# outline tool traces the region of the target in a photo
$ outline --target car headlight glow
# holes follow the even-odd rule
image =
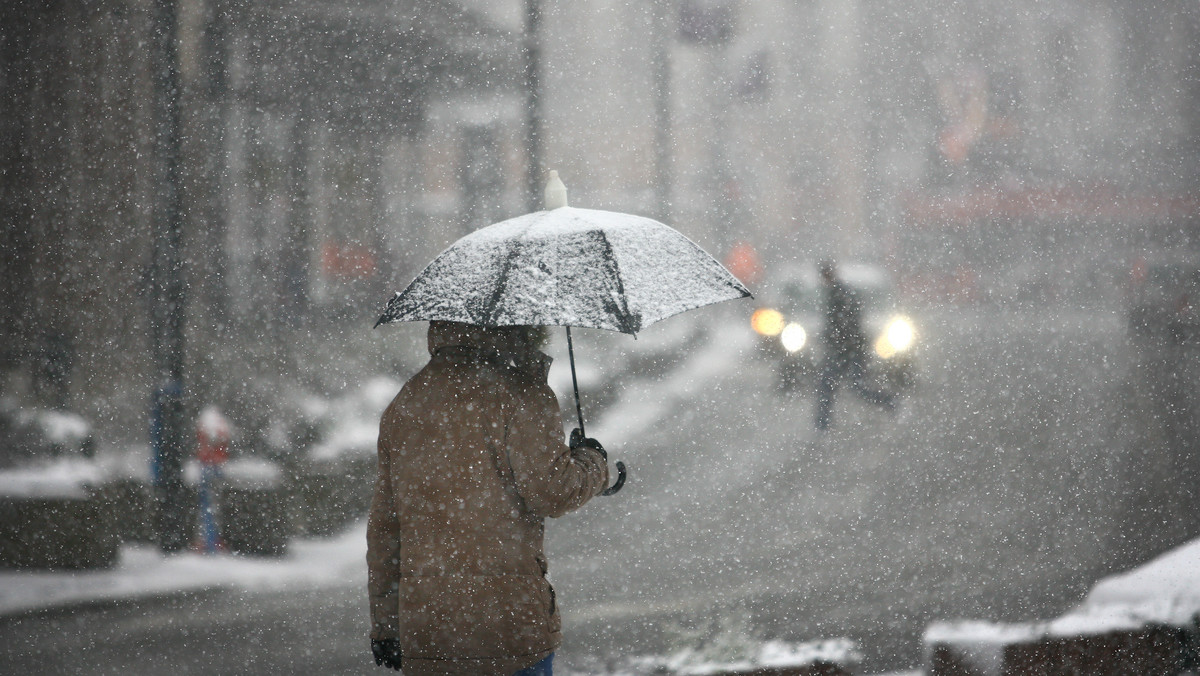
[[[784,329],[785,323],[783,315],[779,311],[769,308],[760,308],[754,312],[751,318],[751,325],[754,330],[761,335],[768,337],[778,336]]]
[[[875,351],[882,359],[890,359],[911,349],[915,342],[916,334],[915,328],[909,319],[901,315],[890,320],[883,331],[875,342]]]
[[[803,326],[797,323],[789,323],[784,327],[780,333],[780,340],[783,347],[790,353],[796,352],[803,348],[807,340],[807,334]]]

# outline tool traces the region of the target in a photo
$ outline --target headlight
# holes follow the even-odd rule
[[[751,318],[751,325],[754,330],[761,335],[768,337],[778,336],[784,329],[785,322],[783,316],[779,311],[768,308],[760,308],[754,312]]]
[[[891,319],[875,342],[875,351],[882,359],[890,359],[911,349],[915,341],[916,335],[915,329],[910,320],[902,316]]]
[[[780,333],[780,340],[783,347],[790,353],[796,352],[803,348],[807,339],[807,335],[805,329],[799,323],[789,323],[784,327]]]

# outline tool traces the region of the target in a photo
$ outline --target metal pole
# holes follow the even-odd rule
[[[158,534],[161,549],[170,553],[187,547],[189,533],[182,470],[187,440],[183,401],[184,339],[183,333],[185,298],[182,255],[181,156],[181,119],[178,99],[181,85],[178,67],[178,32],[176,4],[174,0],[156,0],[153,19],[152,42],[155,85],[156,154],[159,172],[153,226],[151,277],[152,294],[151,325],[158,380],[154,389],[151,425],[158,432],[152,441],[155,446],[155,484],[158,501]]]
[[[526,153],[527,157],[526,178],[526,208],[528,212],[535,212],[542,208],[542,170],[543,166],[540,53],[541,13],[540,0],[525,0],[525,32],[524,37],[526,116]]]

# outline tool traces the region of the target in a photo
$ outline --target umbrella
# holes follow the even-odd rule
[[[538,325],[566,327],[575,397],[581,433],[584,427],[578,391],[570,329],[574,327],[598,328],[634,334],[656,321],[708,304],[751,296],[750,291],[709,254],[673,228],[652,219],[626,213],[567,207],[564,188],[555,171],[551,171],[547,192],[547,209],[500,222],[466,235],[442,252],[403,290],[391,298],[375,326],[392,322],[442,320],[486,326]],[[619,479],[612,492],[624,481],[624,464],[618,462]]]

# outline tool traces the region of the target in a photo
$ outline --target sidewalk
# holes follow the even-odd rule
[[[119,563],[111,569],[75,571],[0,571],[0,618],[24,613],[98,603],[111,603],[210,590],[279,590],[294,587],[316,587],[366,584],[366,546],[365,523],[360,523],[334,538],[296,538],[289,543],[289,554],[278,559],[248,557],[225,554],[207,555],[191,552],[167,555],[148,544],[122,546]]]

